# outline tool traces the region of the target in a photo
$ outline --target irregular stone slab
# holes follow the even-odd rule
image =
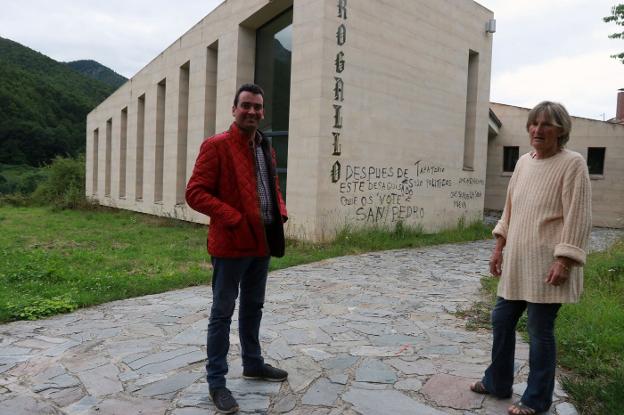
[[[422,383],[419,379],[415,378],[409,378],[396,382],[394,385],[395,388],[399,390],[412,391],[418,391],[422,388]]]
[[[281,338],[277,338],[277,339],[270,343],[266,350],[268,356],[275,360],[281,360],[290,358],[296,355],[292,349],[288,345],[285,339]]]
[[[333,406],[338,397],[338,394],[342,392],[343,388],[342,386],[331,382],[325,378],[320,378],[311,385],[303,397],[301,402],[305,405],[312,405]]]
[[[384,383],[394,383],[397,379],[397,375],[391,367],[380,361],[375,359],[366,359],[356,371],[355,378],[357,382]]]
[[[317,378],[321,375],[321,369],[312,359],[306,356],[300,356],[281,362],[281,367],[289,373],[288,382],[292,390],[296,392],[302,391],[304,389]]]
[[[343,400],[352,404],[355,410],[362,415],[378,415],[382,414],[403,415],[447,415],[444,413],[434,408],[414,400],[399,392],[394,390],[366,390],[351,388],[342,397]]]
[[[389,357],[394,357],[400,355],[412,355],[414,352],[413,348],[409,347],[408,348],[396,347],[385,347],[363,346],[359,346],[354,348],[349,351],[351,355],[356,356],[366,356]]]
[[[39,397],[51,400],[58,406],[63,407],[71,404],[79,400],[84,397],[85,393],[81,387],[69,387],[71,388],[55,389],[48,389],[40,393]]]
[[[195,345],[202,346],[206,344],[206,329],[200,329],[190,328],[185,330],[174,337],[170,342],[173,343],[191,345]]]
[[[441,346],[433,346],[424,348],[421,352],[422,354],[427,356],[438,355],[457,355],[461,353],[459,346],[439,345]]]
[[[7,347],[0,347],[0,356],[4,357],[13,356],[26,356],[30,354],[32,350],[31,348],[9,346]]]
[[[469,385],[473,380],[444,374],[439,374],[431,377],[420,391],[425,397],[434,402],[439,406],[452,408],[460,410],[466,410],[480,408],[485,396],[474,393],[469,390]]]
[[[409,375],[424,375],[435,374],[437,370],[433,363],[427,359],[422,359],[415,361],[407,361],[400,359],[389,359],[385,361],[403,373]]]
[[[348,376],[347,374],[339,373],[335,373],[333,374],[329,374],[329,378],[332,383],[335,383],[340,384],[345,386],[348,381]]]
[[[212,411],[208,412],[203,408],[186,407],[184,408],[178,408],[174,409],[171,415],[211,415],[217,413]]]
[[[417,337],[399,334],[392,334],[390,335],[382,335],[371,338],[371,343],[375,346],[395,346],[412,345],[417,346],[422,344],[427,341],[426,337]]]
[[[65,368],[60,365],[56,365],[46,370],[33,378],[33,382],[34,384],[32,388],[34,392],[41,392],[50,389],[60,389],[80,386],[80,381],[75,377],[66,373]]]
[[[576,409],[572,404],[568,402],[565,402],[560,404],[556,405],[556,410],[558,415],[578,415],[578,413]]]
[[[334,357],[334,355],[317,348],[302,348],[301,351],[307,355],[313,358],[317,362],[328,359],[329,358]]]
[[[248,394],[267,395],[271,394],[276,395],[279,391],[281,387],[281,382],[270,382],[255,380],[251,380],[240,378],[236,379],[228,380],[227,387],[234,393],[241,395]]]
[[[343,371],[353,366],[360,358],[353,356],[336,356],[338,357],[330,358],[319,363],[324,369],[332,371]]]
[[[193,347],[187,347],[171,351],[163,352],[146,356],[127,364],[138,373],[142,374],[159,373],[166,372],[171,370],[180,368],[205,360],[205,352]]]
[[[158,415],[164,415],[170,403],[167,401],[150,399],[145,397],[139,399],[127,396],[123,396],[118,398],[105,399],[89,409],[87,411],[85,415],[119,415],[123,414]]]
[[[70,349],[83,343],[78,341],[70,340],[50,348],[46,350],[43,354],[49,357],[56,357],[61,355]]]
[[[80,379],[90,395],[97,397],[101,397],[123,391],[123,386],[118,378],[119,370],[115,365],[111,364],[100,366],[90,370],[79,372],[77,375]]]
[[[214,408],[214,407],[209,396],[209,390],[208,385],[205,381],[193,384],[180,393],[176,403],[178,407]]]
[[[154,397],[162,399],[171,399],[178,391],[187,387],[204,376],[203,373],[180,373],[171,376],[164,379],[147,385],[136,392],[137,395],[143,396]]]
[[[285,413],[293,410],[297,403],[297,397],[293,394],[289,394],[282,397],[274,404],[273,410],[277,413]]]
[[[318,328],[314,329],[296,329],[292,329],[284,330],[281,334],[286,340],[289,345],[304,344],[314,344],[331,343],[331,338],[327,334]]]
[[[27,396],[15,396],[2,401],[2,408],[0,413],[14,415],[63,415],[63,413],[52,405],[48,403],[38,401],[31,397]]]
[[[84,396],[81,400],[70,405],[64,409],[67,415],[81,414],[95,406],[98,401],[95,397],[89,396]]]
[[[247,412],[256,412],[267,413],[270,405],[270,400],[268,396],[255,394],[244,394],[246,395],[236,396],[236,400],[238,401],[240,407],[240,411],[244,413]]]

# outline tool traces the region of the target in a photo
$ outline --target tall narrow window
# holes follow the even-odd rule
[[[93,165],[92,176],[92,194],[97,196],[98,190],[98,184],[99,154],[99,130],[95,129],[93,132],[93,162],[92,167]]]
[[[468,60],[467,86],[466,103],[465,133],[464,142],[464,155],[463,166],[464,170],[468,170],[472,171],[474,168],[474,156],[477,116],[478,80],[479,53],[470,50]]]
[[[163,179],[164,157],[164,138],[165,114],[166,80],[164,79],[158,83],[157,88],[156,119],[155,155],[154,189],[154,203],[162,202],[163,198]]]
[[[589,174],[594,175],[603,175],[604,173],[605,147],[589,147],[587,151],[587,162]]]
[[[126,198],[126,171],[127,149],[127,118],[128,110],[126,106],[125,108],[121,110],[120,119],[120,129],[119,172],[119,198]]]
[[[207,48],[206,67],[205,105],[204,120],[204,137],[209,137],[215,134],[216,116],[217,88],[218,47],[218,41]]]
[[[187,162],[188,121],[189,99],[189,76],[190,62],[187,62],[180,67],[179,78],[178,113],[177,153],[176,180],[176,204],[183,204],[185,200],[186,172]]]
[[[143,198],[143,182],[144,160],[144,134],[145,112],[145,93],[144,95],[139,96],[137,102],[137,125],[136,148],[135,186],[135,199],[140,202]]]
[[[110,198],[111,184],[111,164],[112,142],[112,118],[106,121],[105,154],[105,196]]]
[[[504,146],[503,157],[503,172],[513,172],[516,164],[519,157],[519,146]]]
[[[256,35],[256,46],[255,81],[264,88],[265,119],[261,121],[260,128],[270,137],[276,153],[278,178],[283,197],[286,198],[289,115],[292,50],[292,31],[293,9],[290,8],[257,30]]]

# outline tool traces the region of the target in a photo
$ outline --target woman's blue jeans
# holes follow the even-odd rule
[[[492,315],[493,336],[492,361],[486,371],[482,381],[486,389],[492,394],[500,398],[511,398],[514,378],[514,365],[517,323],[525,309],[527,310],[530,341],[529,360],[529,374],[527,382],[527,387],[521,399],[523,403],[539,412],[547,411],[551,407],[554,388],[556,364],[556,346],[554,334],[555,319],[562,304],[556,303],[552,304],[530,303],[525,301],[507,300],[498,296]]]
[[[261,353],[261,348],[259,338],[259,331],[262,315],[270,257],[212,258],[213,270],[212,287],[213,301],[209,320],[207,338],[207,379],[210,390],[226,386],[225,376],[228,371],[227,356],[230,344],[229,340],[231,320],[240,288],[239,317],[239,334],[243,366],[253,371],[264,363]]]

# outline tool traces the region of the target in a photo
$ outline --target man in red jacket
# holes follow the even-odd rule
[[[232,109],[234,120],[228,131],[206,139],[202,144],[193,172],[186,189],[186,199],[189,206],[195,210],[209,216],[208,249],[213,265],[212,291],[213,297],[207,337],[207,379],[212,400],[220,413],[232,413],[238,410],[238,404],[226,386],[225,376],[228,370],[227,359],[231,319],[240,289],[239,320],[239,332],[244,378],[283,382],[288,376],[286,371],[267,365],[262,358],[259,335],[270,256],[284,256],[285,244],[283,224],[287,219],[286,208],[280,192],[276,171],[275,154],[268,139],[257,129],[264,116],[263,90],[255,84],[244,84],[237,91]]]

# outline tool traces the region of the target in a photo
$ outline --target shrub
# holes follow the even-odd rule
[[[66,158],[57,156],[52,163],[46,168],[49,169],[47,179],[40,184],[33,194],[33,200],[37,203],[45,205],[50,205],[55,208],[62,209],[77,209],[90,207],[91,205],[85,196],[85,165],[84,156],[79,156],[76,158]]]

